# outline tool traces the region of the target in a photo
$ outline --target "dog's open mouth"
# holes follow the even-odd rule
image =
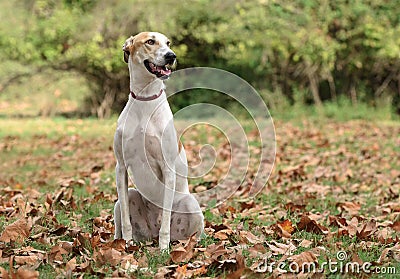
[[[148,60],[146,60],[145,59],[144,64],[147,70],[151,73],[155,75],[159,78],[168,78],[171,73],[171,69],[169,64],[163,65],[165,66],[160,66],[156,65]]]

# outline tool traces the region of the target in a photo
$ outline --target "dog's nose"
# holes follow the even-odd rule
[[[167,64],[173,64],[176,58],[176,57],[175,53],[171,52],[167,52],[164,57]]]

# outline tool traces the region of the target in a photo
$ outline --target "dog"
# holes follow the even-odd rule
[[[127,39],[123,46],[124,60],[128,65],[130,77],[130,92],[129,99],[118,119],[114,140],[114,151],[117,162],[116,167],[116,182],[118,198],[114,208],[115,238],[138,241],[150,240],[158,237],[160,250],[168,250],[170,241],[188,238],[195,234],[199,237],[203,234],[204,218],[199,203],[189,191],[187,177],[188,167],[184,148],[177,135],[173,122],[173,115],[166,98],[164,81],[170,77],[171,70],[176,63],[176,55],[170,48],[170,40],[164,35],[157,32],[143,32]],[[128,188],[128,179],[132,179],[137,189]]]

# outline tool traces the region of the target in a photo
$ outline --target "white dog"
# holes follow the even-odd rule
[[[176,62],[176,54],[169,48],[170,43],[167,37],[157,32],[143,32],[127,39],[123,47],[125,61],[128,65],[130,76],[130,96],[127,104],[119,117],[114,140],[114,150],[117,161],[116,170],[116,179],[118,198],[114,211],[115,227],[115,238],[122,238],[128,240],[141,241],[158,237],[161,250],[168,249],[170,240],[184,239],[195,233],[200,236],[203,230],[203,216],[199,205],[194,196],[189,193],[187,178],[187,163],[185,151],[178,137],[173,124],[173,116],[164,91],[165,87],[163,80],[168,78],[171,73],[171,68]],[[128,189],[128,172],[137,189]]]

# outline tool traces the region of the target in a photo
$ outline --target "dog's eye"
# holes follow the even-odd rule
[[[169,48],[171,43],[169,42],[171,41],[166,41],[168,42],[166,43]]]
[[[154,45],[155,44],[155,40],[151,39],[150,39],[146,41],[146,44],[150,45]]]

